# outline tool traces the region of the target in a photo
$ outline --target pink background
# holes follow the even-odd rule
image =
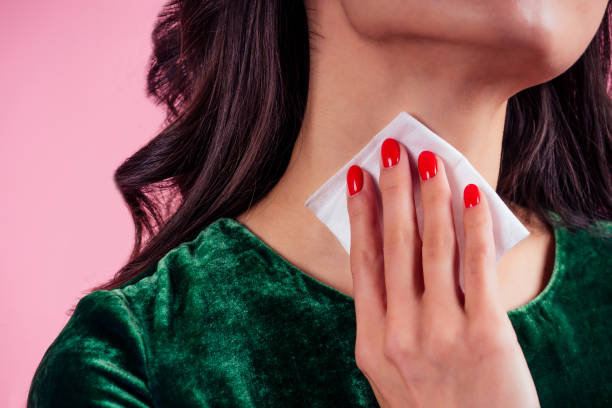
[[[111,277],[128,258],[133,238],[133,223],[112,178],[117,166],[159,130],[163,119],[163,111],[145,96],[146,63],[151,49],[150,32],[163,2],[159,0],[61,0],[47,1],[0,1],[0,174],[0,407],[23,407],[34,371],[44,352],[68,320],[67,311],[89,288]]]

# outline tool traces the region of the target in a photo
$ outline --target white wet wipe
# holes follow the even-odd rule
[[[459,253],[459,267],[460,285],[463,290],[463,264],[465,243],[463,228],[463,190],[466,185],[472,183],[477,185],[481,194],[486,196],[492,216],[496,256],[496,262],[513,247],[528,236],[529,232],[482,176],[459,151],[407,112],[400,112],[396,117],[371,139],[371,141],[309,197],[305,204],[334,234],[348,253],[350,253],[350,222],[347,207],[347,190],[346,175],[351,165],[356,164],[372,175],[378,193],[380,205],[381,199],[378,181],[380,171],[379,160],[381,145],[385,139],[391,137],[402,143],[406,148],[410,157],[410,163],[413,182],[413,190],[419,234],[423,238],[423,213],[420,189],[420,178],[417,166],[419,154],[424,150],[430,150],[443,160],[452,196],[452,210]],[[379,212],[382,226],[382,207]]]

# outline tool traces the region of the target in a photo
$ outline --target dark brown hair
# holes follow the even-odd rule
[[[303,119],[308,89],[310,38],[305,7],[302,1],[274,0],[172,0],[164,6],[152,34],[154,47],[148,73],[148,95],[167,107],[165,129],[125,161],[115,172],[114,179],[132,214],[136,230],[135,246],[128,262],[107,282],[90,290],[116,288],[153,266],[171,249],[193,238],[218,217],[236,217],[266,195],[279,180],[286,168]],[[610,69],[610,7],[609,3],[598,31],[580,59],[564,73],[548,82],[524,90],[511,97],[508,102],[497,193],[510,205],[528,209],[548,223],[573,230],[592,226],[597,219],[611,219],[611,101],[607,91]]]

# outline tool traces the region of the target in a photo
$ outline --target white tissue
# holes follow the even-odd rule
[[[460,287],[464,290],[463,272],[464,247],[463,216],[463,188],[470,183],[474,183],[487,198],[492,218],[496,255],[496,263],[509,250],[529,235],[529,231],[516,217],[482,176],[460,152],[407,112],[400,112],[395,118],[373,137],[371,141],[306,200],[305,204],[333,233],[348,253],[350,253],[350,222],[347,207],[347,194],[346,175],[350,166],[356,164],[370,173],[373,177],[379,198],[379,205],[382,205],[378,181],[380,169],[379,164],[380,149],[383,141],[389,137],[396,139],[406,147],[410,157],[410,163],[413,182],[413,190],[419,234],[422,240],[423,234],[423,213],[420,190],[420,178],[417,166],[418,156],[423,150],[430,150],[443,160],[452,196],[452,210],[459,253],[459,265]],[[381,228],[383,227],[381,214]]]

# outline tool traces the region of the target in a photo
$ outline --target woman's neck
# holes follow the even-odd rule
[[[504,78],[502,69],[496,66],[495,52],[469,48],[465,45],[422,39],[388,41],[377,43],[363,38],[354,31],[339,8],[329,6],[319,10],[314,28],[323,38],[315,43],[311,52],[309,92],[305,116],[287,169],[280,181],[265,198],[237,218],[296,266],[331,284],[342,281],[348,291],[350,273],[347,254],[333,235],[304,204],[308,197],[345,164],[378,132],[402,110],[410,113],[462,153],[495,190],[499,170],[507,101],[520,87],[511,76]]]
[[[482,49],[469,49],[464,45],[421,39],[389,41],[375,43],[358,35],[351,27],[340,8],[326,7],[318,11],[315,30],[320,32],[324,38],[316,43],[311,52],[310,82],[306,112],[286,177],[294,181],[285,186],[291,189],[290,197],[295,198],[293,205],[300,208],[311,194],[360,150],[378,132],[402,110],[410,113],[462,153],[495,189],[499,170],[507,100],[517,89],[502,78],[493,78],[494,58]]]

